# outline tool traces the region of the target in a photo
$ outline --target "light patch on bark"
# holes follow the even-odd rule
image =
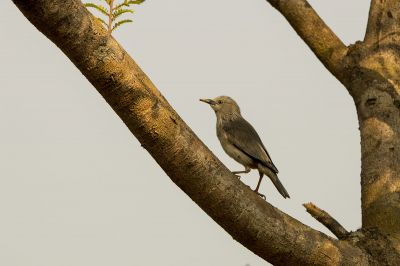
[[[337,247],[332,244],[332,243],[328,241],[324,241],[322,244],[321,248],[317,250],[318,253],[322,253],[323,255],[324,256],[328,258],[330,262],[328,263],[331,265],[340,265],[341,258],[340,253]],[[317,257],[320,257],[320,255],[317,255]]]
[[[134,113],[140,114],[143,118],[143,123],[147,125],[145,126],[150,129],[148,133],[152,134],[157,135],[158,138],[162,139],[166,139],[173,138],[175,134],[171,134],[171,127],[169,127],[165,121],[169,117],[169,113],[164,110],[159,102],[155,102],[150,98],[140,98],[135,105],[131,106]]]
[[[379,199],[382,195],[383,196],[389,192],[391,193],[394,192],[400,191],[400,180],[396,180],[393,176],[395,173],[390,170],[386,170],[377,178],[373,180],[375,181],[367,186],[366,187],[364,200],[365,200],[366,207],[367,206]]]
[[[398,52],[389,49],[385,50],[379,50],[378,52],[374,53],[370,56],[365,57],[364,59],[360,61],[360,66],[377,72],[387,79],[391,79],[393,81],[400,77],[400,58]]]
[[[390,239],[392,243],[394,248],[400,253],[400,234],[394,234],[388,238]]]
[[[395,81],[397,80],[388,79],[388,82],[394,87],[397,94],[400,94],[400,80]]]
[[[366,152],[376,148],[375,145],[379,142],[391,141],[395,134],[391,127],[389,125],[375,117],[372,117],[365,120],[362,125],[364,134],[368,134],[368,137],[370,137],[370,139],[374,139],[376,143],[369,143],[372,144],[376,144],[374,145],[366,145]]]

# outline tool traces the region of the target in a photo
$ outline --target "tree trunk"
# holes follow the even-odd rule
[[[276,265],[400,265],[400,207],[399,146],[400,68],[398,64],[400,50],[397,44],[400,36],[396,31],[400,22],[400,5],[397,0],[372,0],[365,40],[348,47],[334,34],[305,0],[267,0],[287,18],[289,22],[325,66],[348,90],[356,103],[361,133],[362,165],[361,181],[362,193],[362,228],[356,232],[349,233],[328,214],[310,204],[304,205],[310,213],[331,230],[339,239],[332,238],[303,224],[264,201],[238,180],[205,146],[182,120],[133,60],[86,9],[79,0],[13,0],[22,13],[44,34],[60,48],[101,94],[146,149],[175,183],[234,238],[259,256]]]

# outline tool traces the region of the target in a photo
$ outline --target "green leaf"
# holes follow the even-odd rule
[[[123,24],[128,23],[134,22],[133,21],[129,19],[124,19],[126,20],[122,20],[114,24],[113,29],[112,27],[112,31],[113,31],[117,28]]]
[[[126,2],[128,2],[128,5],[133,4],[137,4],[137,5],[142,3],[146,0],[131,0]]]
[[[120,4],[116,5],[113,9],[114,10],[120,9],[120,8],[125,6],[128,7],[129,7],[128,1],[126,0],[125,0]]]
[[[113,21],[123,14],[126,13],[134,13],[134,11],[129,9],[119,9],[113,12],[113,17],[112,19]]]
[[[89,7],[93,8],[97,10],[103,14],[107,16],[108,16],[108,12],[107,8],[104,7],[104,6],[93,4],[95,3],[87,3],[83,4],[87,7]]]
[[[107,27],[108,27],[108,24],[102,19],[98,17],[96,17],[99,21]]]
[[[114,10],[116,10],[124,6],[128,7],[133,4],[137,4],[138,5],[144,2],[145,0],[125,0],[120,4],[116,5],[113,9]]]

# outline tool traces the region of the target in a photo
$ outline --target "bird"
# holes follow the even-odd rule
[[[236,175],[238,174],[249,173],[253,169],[257,169],[259,173],[259,180],[254,192],[265,199],[265,195],[258,192],[260,185],[264,175],[268,176],[281,195],[285,198],[290,198],[288,193],[280,181],[277,175],[278,171],[277,167],[273,163],[269,154],[253,126],[242,117],[240,109],[237,103],[231,98],[227,96],[219,96],[213,99],[201,99],[199,100],[210,105],[215,112],[217,120],[216,126],[217,136],[221,144],[224,151],[232,158],[240,164],[244,166],[245,170],[231,172]]]

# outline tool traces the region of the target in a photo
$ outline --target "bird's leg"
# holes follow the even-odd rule
[[[259,172],[260,177],[257,185],[254,191],[255,192],[261,197],[264,199],[266,199],[265,195],[258,192],[261,182],[263,178],[263,173]]]
[[[252,170],[248,167],[245,167],[245,170],[241,171],[234,171],[231,173],[235,174],[240,180],[240,176],[238,174],[244,173],[248,173]]]

